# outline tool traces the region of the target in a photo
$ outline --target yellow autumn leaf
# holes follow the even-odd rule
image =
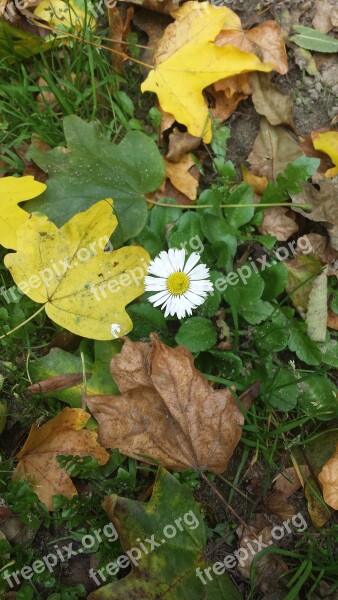
[[[212,137],[210,116],[202,91],[207,86],[222,79],[250,71],[271,71],[273,67],[270,63],[263,64],[257,56],[230,45],[220,47],[213,43],[220,31],[226,28],[236,29],[241,27],[240,21],[236,14],[226,7],[216,7],[206,2],[188,1],[174,13],[176,21],[167,27],[155,54],[155,66],[141,86],[141,92],[151,91],[157,94],[162,109],[173,115],[178,122],[186,126],[190,134],[202,138],[206,143],[210,142]]]
[[[150,259],[146,250],[138,246],[128,246],[109,252],[103,251],[117,225],[117,220],[112,210],[113,206],[112,200],[103,200],[90,207],[87,211],[79,213],[59,229],[44,216],[33,214],[18,231],[18,245],[16,253],[7,254],[4,261],[19,289],[35,302],[44,304],[47,315],[56,323],[76,334],[93,339],[102,340],[115,339],[128,333],[132,328],[132,322],[125,310],[126,305],[144,292],[144,279]]]
[[[326,178],[330,178],[338,175],[338,131],[328,131],[323,133],[317,132],[313,132],[311,135],[313,143],[315,149],[325,153],[330,157],[335,166],[332,168],[326,171],[325,176]]]
[[[63,31],[74,30],[82,30],[87,17],[87,25],[90,14],[86,12],[85,3],[81,9],[80,3],[70,0],[66,2],[62,0],[42,0],[34,10],[34,15],[39,18],[47,22],[51,26]]]
[[[24,201],[32,199],[40,195],[46,189],[46,185],[34,180],[34,176],[15,177],[9,176],[0,178],[0,205],[1,209],[0,216],[0,244],[6,248],[11,249],[16,249],[17,245],[17,229],[31,216],[26,212],[17,205]]]
[[[16,480],[25,478],[31,482],[33,491],[37,494],[41,502],[44,502],[49,510],[54,510],[53,495],[61,494],[70,499],[78,493],[65,468],[60,467],[56,457],[60,455],[90,456],[97,459],[99,465],[103,465],[109,460],[109,454],[99,444],[97,440],[97,433],[84,429],[90,415],[81,409],[64,408],[57,416],[38,428],[34,424],[24,445],[16,457],[20,459],[12,478]]]

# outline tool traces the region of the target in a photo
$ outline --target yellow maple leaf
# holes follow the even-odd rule
[[[107,253],[103,250],[118,223],[112,209],[113,205],[112,200],[103,200],[90,207],[87,211],[79,213],[59,229],[44,216],[33,214],[18,231],[18,245],[16,253],[7,254],[4,261],[19,289],[37,303],[43,303],[47,314],[55,322],[76,334],[93,339],[104,340],[115,339],[128,333],[132,328],[132,322],[125,310],[126,305],[144,292],[144,279],[150,259],[148,253],[141,246],[127,246]]]
[[[163,110],[174,115],[175,119],[186,126],[190,134],[202,138],[207,143],[211,141],[212,136],[209,112],[202,91],[207,86],[226,77],[252,71],[271,71],[274,66],[268,63],[264,65],[256,55],[239,49],[230,45],[220,47],[213,43],[220,31],[226,28],[240,28],[240,20],[234,12],[225,7],[216,7],[206,2],[189,1],[174,13],[176,21],[167,27],[155,54],[155,66],[141,86],[141,92],[151,91],[156,93]]]
[[[17,230],[31,215],[17,205],[24,201],[32,199],[40,195],[46,189],[46,185],[34,180],[34,176],[15,177],[9,176],[0,179],[0,204],[1,208],[0,219],[0,244],[6,248],[11,249],[16,249],[17,245]]]
[[[109,454],[97,443],[97,433],[83,429],[91,415],[80,409],[64,408],[57,416],[38,428],[34,424],[23,447],[17,456],[20,461],[13,474],[13,480],[27,478],[32,484],[32,488],[42,502],[44,502],[49,510],[54,510],[53,495],[61,494],[70,499],[78,493],[65,468],[61,468],[58,463],[56,457],[62,455],[92,456],[97,459],[99,465],[103,465],[109,460]]]
[[[332,168],[326,171],[325,176],[326,178],[330,178],[338,175],[338,131],[328,131],[323,133],[317,132],[313,132],[311,135],[313,143],[315,149],[325,153],[330,157],[335,166]]]

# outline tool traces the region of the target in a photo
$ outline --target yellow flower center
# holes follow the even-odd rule
[[[185,293],[189,288],[190,281],[188,276],[182,272],[175,272],[168,277],[167,282],[167,288],[169,292],[173,295],[180,295]]]

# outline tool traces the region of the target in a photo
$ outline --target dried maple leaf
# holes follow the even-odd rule
[[[323,496],[326,503],[330,506],[336,510],[338,510],[338,444],[337,442],[335,452],[332,456],[324,466],[319,474],[318,478],[323,487]]]
[[[207,2],[189,1],[172,13],[177,20],[167,27],[155,54],[155,66],[141,86],[141,92],[151,91],[157,94],[162,109],[174,115],[175,119],[186,126],[189,132],[196,137],[202,137],[206,143],[211,142],[212,134],[208,109],[201,90],[218,80],[245,72],[256,71],[271,71],[273,67],[270,63],[265,64],[254,54],[240,50],[233,45],[221,47],[212,43],[223,27],[225,22],[232,28],[239,28],[240,21],[236,14],[226,7],[215,7]]]
[[[120,354],[112,359],[111,368],[112,375],[121,392],[120,396],[95,396],[86,398],[87,405],[99,423],[99,440],[105,447],[118,448],[122,453],[135,458],[141,455],[145,461],[151,463],[151,458],[155,459],[167,468],[178,469],[192,468],[201,471],[210,470],[219,474],[225,470],[228,461],[241,437],[241,429],[244,419],[230,391],[226,389],[215,391],[194,366],[192,354],[183,347],[172,348],[162,343],[155,334],[151,334],[151,343],[132,342],[127,338]]]
[[[175,128],[169,135],[169,145],[168,152],[166,156],[166,159],[173,162],[180,162],[184,155],[193,150],[197,149],[201,143],[201,139],[191,135],[187,132],[182,132]]]
[[[260,115],[265,116],[271,125],[287,124],[293,127],[292,116],[292,101],[290,97],[284,94],[271,82],[268,74],[262,73],[252,73],[250,77],[250,82],[253,89],[252,100],[256,110]]]
[[[91,415],[80,409],[64,408],[58,415],[39,428],[34,424],[23,447],[16,457],[21,459],[12,476],[16,480],[26,478],[30,480],[33,486],[33,490],[38,496],[41,502],[44,502],[49,510],[54,510],[52,497],[57,494],[61,494],[71,499],[77,492],[66,470],[60,467],[56,459],[59,455],[91,456],[97,459],[98,463],[103,466],[108,460],[110,455],[97,443],[97,433],[83,429]]]
[[[169,178],[173,186],[188,197],[191,200],[195,200],[197,196],[198,182],[198,178],[194,177],[190,172],[190,169],[196,164],[190,155],[186,154],[181,158],[180,162],[172,162],[165,159],[166,171],[166,177]]]
[[[299,230],[298,226],[295,220],[289,216],[291,212],[285,207],[271,207],[263,211],[263,220],[258,229],[263,234],[267,234],[275,236],[278,241],[285,241]]]

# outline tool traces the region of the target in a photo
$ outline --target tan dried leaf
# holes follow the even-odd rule
[[[165,159],[176,163],[180,162],[184,155],[196,149],[201,145],[202,139],[197,137],[193,136],[187,132],[182,132],[178,129],[174,128],[172,133],[169,136],[169,145],[168,152]]]
[[[296,140],[280,126],[274,126],[270,125],[266,118],[261,118],[260,131],[254,143],[253,149],[248,158],[249,163],[251,164],[253,172],[257,175],[268,177],[270,179],[275,179],[277,174],[284,171],[287,164],[303,155]]]
[[[259,73],[252,73],[250,76],[250,82],[253,89],[252,98],[256,111],[261,115],[266,117],[270,124],[273,125],[287,124],[293,127],[292,116],[292,101],[290,97],[284,94],[271,82],[270,78],[267,74]]]
[[[162,343],[155,334],[151,334],[151,343],[132,342],[127,338],[121,353],[113,357],[111,364],[112,375],[120,390],[122,395],[88,397],[85,402],[99,423],[99,440],[105,447],[118,448],[122,453],[135,458],[142,456],[146,462],[152,463],[151,457],[167,468],[181,470],[187,468],[191,468],[201,471],[210,470],[217,473],[224,471],[231,456],[241,437],[241,429],[244,419],[230,391],[226,389],[214,390],[210,384],[194,366],[192,354],[183,347],[172,348]]]
[[[296,492],[302,485],[302,483],[297,472],[294,467],[289,467],[277,476],[275,483],[275,487],[277,491],[281,492],[285,498],[288,498]],[[308,465],[300,465],[299,468],[302,476],[308,478],[310,475],[310,471]]]
[[[198,182],[198,177],[194,177],[190,171],[195,164],[194,161],[190,155],[186,154],[181,158],[180,162],[172,162],[165,159],[166,171],[166,176],[171,182],[174,187],[184,194],[191,200],[195,200],[197,196]],[[199,177],[199,173],[197,170],[197,174]]]
[[[68,498],[72,498],[77,492],[66,469],[60,467],[56,459],[57,455],[91,456],[97,459],[101,466],[109,460],[109,454],[97,443],[97,433],[84,429],[90,415],[81,409],[64,408],[57,416],[38,428],[34,424],[23,447],[16,457],[21,459],[12,476],[16,480],[26,478],[33,484],[32,488],[42,502],[44,502],[49,510],[54,510],[52,496],[58,494],[62,494]]]
[[[337,442],[335,452],[332,456],[324,466],[319,474],[318,478],[323,487],[323,496],[326,503],[330,506],[336,510],[338,510],[338,444]]]
[[[271,207],[263,211],[263,221],[258,230],[263,234],[267,234],[275,236],[278,241],[286,241],[289,237],[298,232],[299,229],[297,224],[292,217],[292,212],[287,209],[287,207]]]

